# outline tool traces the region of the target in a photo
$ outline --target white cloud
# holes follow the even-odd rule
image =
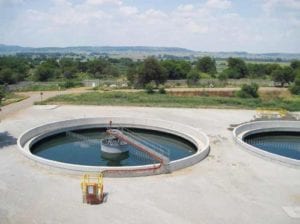
[[[195,6],[191,4],[187,4],[183,5],[180,5],[176,8],[180,11],[191,11],[195,9]]]
[[[207,5],[205,6],[209,8],[222,9],[226,9],[230,8],[232,4],[231,1],[227,0],[208,0],[205,5]]]
[[[131,15],[136,14],[138,13],[138,9],[136,7],[128,6],[123,6],[119,8],[121,9],[120,10],[123,14],[127,15]]]
[[[269,15],[275,11],[275,10],[279,8],[281,11],[292,10],[299,10],[300,8],[300,1],[298,0],[264,0],[262,6],[265,12]]]
[[[106,4],[115,5],[122,5],[122,1],[120,0],[86,0],[86,4],[95,5],[102,5]]]
[[[75,3],[70,0],[53,0],[52,6],[42,10],[38,9],[27,10],[16,14],[13,19],[7,21],[5,30],[0,27],[0,42],[30,46],[102,45],[149,45],[186,47],[197,50],[218,51],[231,51],[236,50],[261,51],[300,51],[298,43],[300,36],[300,29],[294,29],[300,25],[297,15],[291,15],[288,20],[283,20],[279,17],[268,17],[263,15],[255,17],[244,17],[234,10],[230,1],[226,0],[209,0],[201,4],[190,4],[180,5],[169,11],[148,8],[143,10],[133,5],[128,5],[118,0],[88,0]],[[273,7],[280,7],[278,2],[284,0],[268,0]],[[285,0],[297,5],[297,0]]]

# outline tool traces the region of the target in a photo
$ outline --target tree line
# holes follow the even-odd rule
[[[188,84],[192,85],[197,83],[201,77],[217,78],[221,80],[248,78],[252,79],[257,78],[272,80],[281,86],[294,82],[296,77],[300,76],[300,60],[291,61],[290,65],[282,66],[277,63],[246,63],[243,59],[237,58],[228,58],[226,62],[226,68],[222,71],[217,71],[216,59],[207,56],[194,61],[174,59],[160,60],[154,57],[149,57],[143,60],[139,60],[135,61],[129,58],[120,58],[120,59],[105,57],[101,57],[85,60],[80,58],[60,57],[38,57],[14,56],[2,56],[0,59],[0,85],[16,83],[23,80],[42,81],[76,80],[91,79],[105,79],[116,78],[122,76],[126,76],[129,83],[133,86],[138,87],[142,87],[151,82],[157,85],[163,84],[167,80],[172,80],[187,79]]]

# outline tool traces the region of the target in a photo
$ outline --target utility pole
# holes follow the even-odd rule
[[[43,97],[43,92],[40,92],[41,102],[42,105]]]

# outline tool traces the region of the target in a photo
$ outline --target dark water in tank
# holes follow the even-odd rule
[[[85,130],[75,131],[54,135],[43,139],[34,144],[31,148],[31,152],[36,155],[47,159],[66,163],[91,166],[128,166],[152,164],[156,162],[146,154],[141,152],[132,146],[129,146],[129,151],[115,158],[109,158],[102,156],[100,141],[106,137],[107,138],[106,129],[87,129]],[[171,160],[175,160],[183,158],[193,154],[197,151],[193,144],[186,140],[177,136],[155,131],[151,131],[140,129],[130,129],[130,132],[142,139],[145,139],[152,144],[159,145],[167,154]]]
[[[268,132],[264,133],[259,133],[247,136],[244,140],[247,143],[268,152],[276,154],[290,158],[300,160],[300,132]]]

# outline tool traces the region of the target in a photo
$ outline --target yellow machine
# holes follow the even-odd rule
[[[281,118],[286,116],[287,114],[287,110],[283,109],[269,109],[261,108],[257,108],[256,113],[256,118]]]
[[[83,203],[92,204],[99,204],[103,202],[104,195],[103,190],[103,174],[101,173],[98,175],[93,175],[95,176],[87,175],[87,174],[83,176],[81,183],[82,194],[83,198]]]

